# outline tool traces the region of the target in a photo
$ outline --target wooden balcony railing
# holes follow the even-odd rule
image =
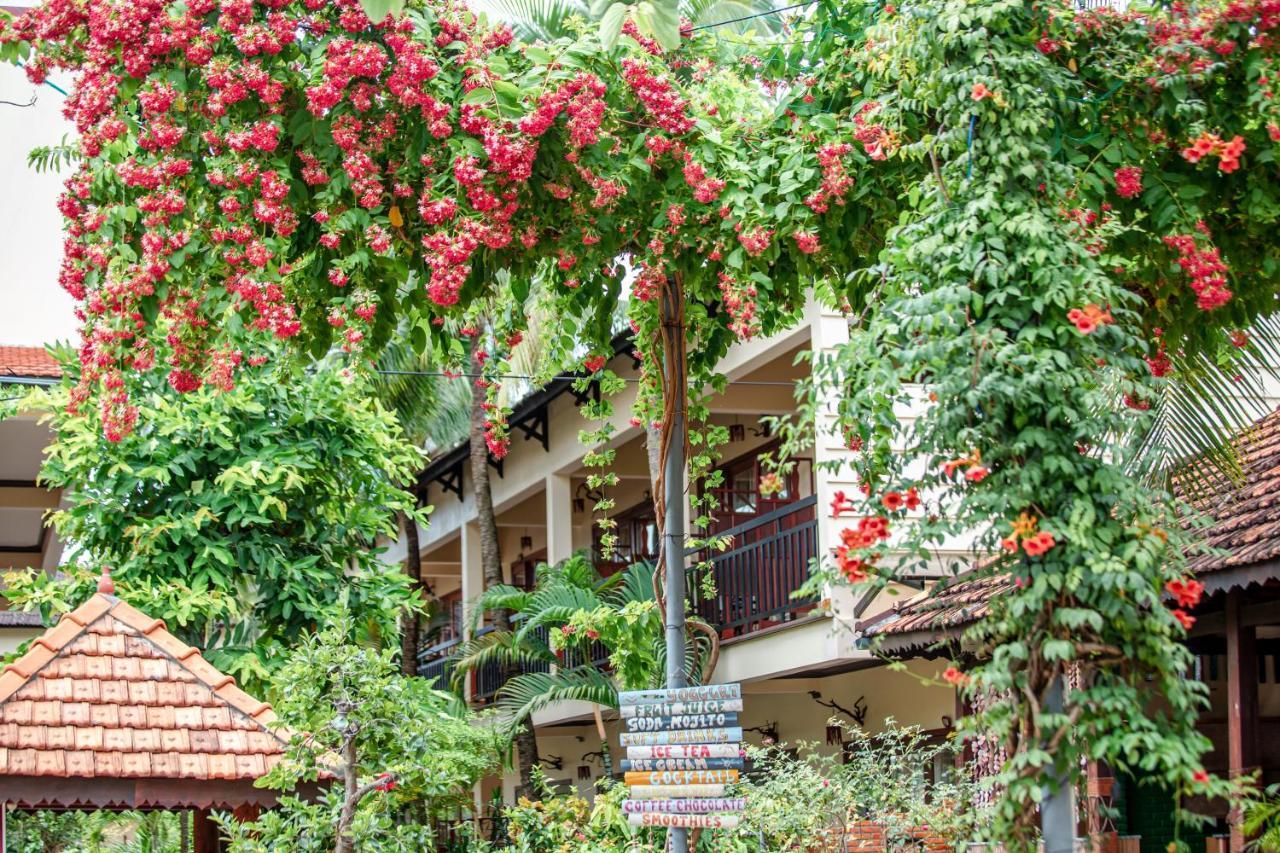
[[[791,596],[807,580],[810,562],[818,556],[816,495],[782,506],[716,535],[733,537],[731,547],[722,552],[691,550],[687,556],[693,560],[709,562],[715,594],[705,595],[700,573],[692,568],[687,571],[687,594],[693,612],[720,631],[723,638],[739,636],[796,619],[816,605],[816,598],[795,599]]]
[[[453,656],[457,648],[461,643],[461,639],[453,638],[437,644],[421,651],[418,657],[418,675],[424,678],[436,678],[436,688],[443,690],[449,690],[453,666]]]
[[[689,551],[689,560],[710,562],[715,594],[705,595],[700,574],[694,567],[687,571],[687,595],[692,611],[719,631],[724,638],[740,636],[798,619],[815,606],[817,597],[795,598],[791,597],[807,580],[811,561],[818,556],[816,498],[812,496],[772,510],[717,535],[733,537],[731,547],[723,552]],[[452,657],[461,641],[451,640],[424,650],[419,657],[419,675],[438,678],[441,687],[447,689],[453,665]],[[498,664],[489,664],[472,673],[472,699],[486,703],[492,700],[510,673]],[[608,667],[609,650],[597,641],[583,650],[568,650],[559,665],[566,668],[587,664],[604,670]],[[546,663],[523,666],[522,672],[549,672]],[[545,643],[549,629],[543,625],[537,630]],[[494,629],[481,627],[480,634]]]

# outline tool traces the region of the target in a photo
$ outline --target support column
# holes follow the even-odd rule
[[[216,824],[211,820],[211,811],[207,809],[195,809],[193,813],[193,829],[194,853],[218,853],[221,849],[220,838]]]
[[[1226,605],[1228,764],[1230,777],[1234,779],[1251,771],[1257,766],[1258,672],[1256,649],[1256,628],[1242,624],[1242,591],[1234,588],[1228,593]],[[1230,834],[1230,852],[1237,853],[1244,850],[1243,816],[1238,809],[1233,809],[1229,816]]]
[[[572,513],[573,509],[571,481],[569,475],[551,474],[545,478],[545,497],[547,552],[547,563],[553,565],[572,556],[573,546]]]

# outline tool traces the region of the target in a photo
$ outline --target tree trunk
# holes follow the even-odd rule
[[[472,403],[469,439],[469,457],[480,538],[484,585],[485,589],[504,583],[496,517],[493,506],[488,459],[489,454],[485,433],[485,423],[488,417],[484,407],[487,398],[486,390],[478,385],[472,377]],[[532,769],[538,762],[538,750],[532,720],[526,720],[515,740],[516,750],[522,788],[529,788],[532,782]],[[472,373],[481,374],[482,363],[478,356],[483,347],[481,336],[477,336],[473,342],[471,354]],[[491,624],[498,630],[510,630],[511,625],[508,614],[504,611],[493,613]],[[503,681],[517,673],[505,672]]]
[[[471,419],[469,438],[469,457],[480,538],[484,588],[488,589],[503,582],[500,546],[491,490],[488,460],[489,453],[485,433],[485,422],[489,419],[485,410],[486,392],[473,378]],[[474,373],[480,374],[482,365],[477,356],[482,350],[481,337],[477,336],[472,346],[471,361]],[[504,612],[493,614],[493,627],[504,630],[510,627],[508,615]]]
[[[653,426],[652,421],[645,426],[647,460],[651,486],[650,493],[655,504],[660,504],[663,498],[657,493],[657,489],[661,471],[661,431]]]
[[[348,736],[342,748],[344,795],[342,807],[335,835],[335,853],[351,853],[353,845],[348,832],[358,800],[357,783],[357,765],[354,738]]]
[[[402,671],[405,676],[414,676],[417,671],[417,659],[420,643],[420,619],[417,611],[409,611],[402,614],[401,635]],[[422,589],[421,559],[417,522],[407,516],[403,518],[405,527],[407,548],[405,570],[415,591]]]

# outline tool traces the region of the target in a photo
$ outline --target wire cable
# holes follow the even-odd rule
[[[693,27],[691,31],[697,31],[719,27],[742,22],[807,7],[816,4],[820,0],[805,0],[807,1],[792,5],[723,21]]]
[[[375,372],[381,375],[442,377],[452,379],[471,379],[475,378],[498,379],[508,379],[530,381],[538,381],[538,378],[530,375],[504,374],[493,376],[480,373],[439,371],[385,370],[378,368]],[[727,385],[770,387],[793,387],[806,380],[730,380]],[[546,381],[566,380],[573,381],[590,378],[589,376],[568,374],[559,374]],[[639,377],[616,377],[625,382],[638,383],[642,381]]]

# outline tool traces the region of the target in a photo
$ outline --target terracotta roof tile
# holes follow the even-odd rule
[[[171,779],[254,780],[276,764],[283,752],[283,737],[267,728],[275,719],[269,707],[243,691],[189,646],[170,635],[162,623],[108,595],[98,594],[50,629],[0,677],[0,775],[28,775]]]
[[[56,361],[41,347],[6,346],[0,346],[0,377],[37,378],[60,378],[61,370]]]
[[[980,569],[938,583],[930,589],[895,605],[893,609],[870,618],[859,624],[866,636],[877,637],[912,637],[921,645],[931,644],[949,629],[963,626],[983,617],[989,610],[989,601],[992,596],[1009,589],[1012,585],[1004,575]]]

